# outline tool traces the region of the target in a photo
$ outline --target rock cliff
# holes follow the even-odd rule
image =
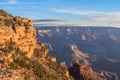
[[[29,54],[26,55],[29,57],[31,57],[34,49],[36,46],[36,33],[35,29],[32,24],[32,21],[29,20],[25,18],[15,17],[11,16],[10,14],[6,13],[5,12],[1,10],[0,13],[1,13],[0,16],[0,41],[1,39],[0,44],[3,44],[3,47],[6,42],[7,41],[11,39],[19,46],[20,50],[28,52]]]
[[[37,42],[36,37],[36,31],[32,24],[32,21],[25,18],[15,17],[8,13],[2,10],[0,10],[0,80],[73,80],[73,79],[69,74],[68,70],[64,68],[63,68],[58,64],[56,62],[56,58],[48,54],[48,50],[45,47],[43,43]]]
[[[100,74],[101,73],[96,73],[90,66],[86,65],[81,65],[77,63],[73,63],[73,65],[70,69],[69,67],[70,74],[74,77],[75,80],[106,80],[105,76]]]

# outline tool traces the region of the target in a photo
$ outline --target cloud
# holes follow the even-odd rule
[[[38,20],[31,20],[35,23],[42,22],[66,22],[68,20],[60,19],[40,19]]]
[[[1,2],[0,0],[0,4],[36,4],[36,2],[21,2],[17,0],[6,0],[6,2]]]
[[[19,2],[16,0],[8,0],[5,2],[0,2],[0,4],[17,4]]]
[[[17,4],[18,3],[17,0],[9,0],[8,3],[11,4]]]
[[[58,9],[52,8],[51,10],[54,12],[67,13],[68,14],[81,15],[92,15],[99,14],[103,14],[105,12],[102,12],[90,11],[79,10],[67,9]]]
[[[120,16],[120,12],[105,12],[95,11],[91,11],[79,10],[75,10],[71,9],[73,10],[69,9],[58,9],[52,8],[51,10],[54,12],[64,13],[78,15],[82,15],[95,16],[105,16],[103,17],[108,16],[114,16],[112,15],[116,16]]]
[[[85,18],[82,18],[82,21],[79,17],[78,22],[75,23],[85,24],[84,25],[86,24],[87,25],[95,25],[93,24],[97,25],[101,25],[105,26],[103,25],[107,26],[105,25],[112,26],[119,26],[120,20],[120,12],[108,12],[96,11],[92,11],[80,10],[66,9],[58,9],[52,8],[51,10],[54,12],[59,13],[63,13],[69,15],[70,14],[74,16],[74,15],[80,17],[81,17],[81,16]]]

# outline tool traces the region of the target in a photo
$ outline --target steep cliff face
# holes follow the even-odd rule
[[[72,67],[69,69],[70,73],[74,78],[76,80],[106,80],[106,78],[102,75],[99,73],[97,73],[94,71],[93,70],[90,66],[86,65],[81,65],[77,63],[74,63]]]
[[[36,31],[32,24],[32,21],[29,20],[25,18],[15,17],[8,15],[7,14],[9,13],[6,13],[2,11],[1,10],[0,19],[0,41],[1,39],[0,44],[5,44],[5,42],[11,39],[17,44],[22,51],[25,51],[29,53],[29,54],[26,55],[29,57],[31,57],[34,49],[36,46]]]
[[[0,10],[0,80],[73,80],[73,79],[69,74],[68,70],[59,66],[56,62],[56,58],[48,54],[48,50],[45,47],[43,43],[38,43],[36,39],[36,31],[32,24],[32,21],[29,20],[25,18],[15,17],[14,17],[11,15],[2,10]]]

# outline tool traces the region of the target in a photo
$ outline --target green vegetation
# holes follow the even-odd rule
[[[36,48],[35,50],[34,48],[34,56],[37,57],[42,57],[42,54],[44,54],[44,49],[40,49],[42,50]]]
[[[19,47],[12,39],[11,37],[11,39],[7,41],[5,39],[5,43],[4,44],[0,44],[0,67],[2,66],[4,68],[12,70],[18,71],[18,74],[23,75],[24,79],[25,80],[31,80],[31,78],[29,77],[31,77],[35,80],[68,80],[68,79],[65,74],[65,69],[60,67],[61,66],[56,63],[51,61],[53,57],[54,56],[52,56],[47,53],[47,49],[45,48],[43,44],[39,43],[40,47],[41,48],[36,47],[38,48],[34,49],[34,53],[32,57],[33,58],[28,58],[27,56],[28,52],[21,51]],[[2,27],[12,27],[13,30],[16,31],[16,27],[19,26],[23,26],[25,28],[25,32],[28,32],[29,30],[30,25],[31,27],[31,21],[24,18],[16,17],[14,17],[8,13],[4,12],[6,11],[0,10],[0,27],[2,24]],[[30,72],[32,73],[29,73]]]
[[[49,74],[46,70],[42,65],[43,64],[41,64],[36,60],[31,60],[24,56],[22,57],[20,57],[16,59],[14,59],[13,63],[9,64],[10,68],[13,69],[17,69],[24,68],[28,70],[32,70],[35,75],[37,76],[37,80],[46,80],[50,79],[53,80],[59,80],[55,78],[58,78],[56,77],[52,74]]]
[[[4,19],[4,22],[5,26],[12,26],[12,20],[10,19]]]
[[[61,67],[58,64],[51,61],[50,58],[52,58],[52,56],[48,54],[46,54],[48,55],[44,58],[48,61],[44,63],[40,61],[41,59],[39,58],[43,58],[40,56],[44,53],[40,51],[44,51],[45,49],[46,48],[41,48],[41,50],[37,49],[35,49],[34,53],[37,55],[35,56],[34,54],[34,57],[38,58],[37,59],[33,59],[35,58],[31,59],[27,58],[26,55],[23,55],[24,52],[20,51],[20,49],[18,48],[14,49],[17,51],[15,52],[19,54],[16,54],[20,56],[19,57],[13,58],[13,62],[9,64],[9,65],[11,69],[16,69],[14,70],[19,69],[25,69],[29,71],[30,70],[32,70],[33,74],[36,75],[36,79],[34,80],[65,80],[69,79],[65,76],[65,69]],[[25,80],[29,80],[30,76],[31,75],[27,75],[26,73]],[[44,65],[48,67],[48,69],[45,69],[47,68],[42,65]],[[49,72],[49,70],[51,71],[53,72]],[[70,79],[72,80],[72,78]]]
[[[1,21],[4,19],[0,18],[0,22]]]
[[[28,22],[23,22],[23,20],[21,20],[26,18],[22,18],[18,16],[14,17],[10,14],[2,10],[0,10],[0,22],[4,24],[2,25],[0,24],[2,26],[12,26],[12,28],[14,24],[14,27],[21,26],[25,26],[26,31],[28,31],[29,27],[30,26],[32,25],[30,24],[31,22],[29,19]]]
[[[0,48],[1,54],[0,53],[1,56],[5,55],[5,56],[9,55],[7,54],[10,53],[15,50],[16,50],[17,46],[16,48],[16,43],[12,41],[12,39],[9,40],[4,43],[6,44],[0,44],[0,46],[6,46],[4,48]],[[3,53],[4,53],[5,54],[3,54]]]
[[[47,66],[49,66],[49,68],[55,70],[57,74],[57,77],[61,78],[61,80],[67,80],[67,78],[65,74],[66,72],[65,73],[65,68],[61,67],[60,65],[49,60],[49,63],[46,63]]]
[[[12,15],[8,13],[3,10],[0,10],[0,16],[9,17],[7,16],[12,17],[14,17]]]
[[[51,57],[52,58],[54,57],[49,54],[48,53],[46,57],[43,58],[47,61],[46,62],[42,62],[40,61],[42,57],[42,53],[43,55],[46,49],[45,47],[40,48],[42,49],[37,49],[37,47],[34,51],[34,55],[32,59],[31,59],[26,56],[26,52],[21,51],[19,48],[20,47],[17,47],[15,42],[12,41],[12,39],[8,40],[10,41],[6,41],[6,42],[5,46],[6,45],[5,49],[2,50],[6,52],[4,53],[7,54],[11,52],[14,52],[14,54],[12,54],[13,62],[10,62],[4,59],[2,60],[0,60],[0,63],[4,65],[5,64],[7,63],[8,64],[8,68],[13,70],[17,70],[20,69],[20,70],[24,69],[25,70],[21,72],[24,73],[25,77],[24,76],[24,80],[30,80],[31,75],[27,75],[29,74],[26,72],[32,71],[33,75],[32,73],[32,77],[34,74],[35,80],[68,80],[68,79],[65,74],[66,73],[64,68],[60,67],[61,66],[56,63],[51,61]],[[70,79],[72,80],[72,78]]]
[[[4,53],[7,53],[5,54],[12,52],[10,51],[14,51],[16,48],[16,44],[13,40],[12,42],[12,39],[11,39],[5,42],[5,49],[3,49]]]

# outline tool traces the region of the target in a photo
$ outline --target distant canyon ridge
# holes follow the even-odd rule
[[[117,78],[116,73],[120,76],[119,68],[120,64],[120,28],[106,27],[94,27],[70,26],[36,26],[37,32],[37,37],[38,41],[45,43],[46,47],[49,48],[49,52],[54,56],[56,57],[58,62],[63,64],[63,63],[67,65],[67,67],[70,67],[72,62],[76,61],[80,63],[82,62],[88,64],[92,66],[95,71],[107,71],[114,72],[111,74],[115,77],[111,76],[113,80],[116,80]],[[113,74],[114,73],[116,74]]]

